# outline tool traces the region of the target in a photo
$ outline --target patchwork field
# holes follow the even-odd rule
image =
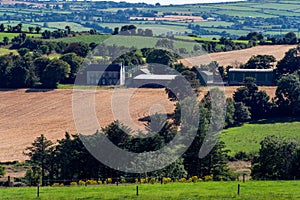
[[[293,45],[273,45],[269,46],[258,46],[251,48],[242,50],[226,52],[215,53],[211,53],[211,54],[194,57],[188,58],[181,60],[180,61],[187,66],[191,67],[197,65],[204,64],[208,64],[212,61],[216,61],[222,66],[226,66],[231,65],[235,67],[242,63],[243,64],[247,62],[253,55],[273,55],[276,59],[278,61],[282,59],[287,51],[292,48],[293,48],[297,47]]]
[[[0,162],[18,160],[23,161],[25,158],[22,153],[25,147],[29,146],[38,135],[45,134],[47,138],[54,141],[63,137],[65,132],[76,133],[72,112],[72,90],[65,89],[48,91],[28,90],[23,89],[21,90],[0,90]],[[128,119],[126,115],[120,116],[119,120],[134,128],[144,129],[143,123],[139,119],[157,112],[164,113],[172,113],[174,109],[174,103],[169,101],[163,89],[139,89],[134,92],[132,97],[128,103],[130,116],[132,120]],[[96,103],[96,111],[99,123],[103,127],[115,120],[112,110],[112,106],[111,100],[114,90],[110,89],[97,90],[95,99]],[[122,89],[118,94],[118,98],[122,101],[128,93],[133,92],[134,89]],[[275,95],[275,87],[265,87],[261,89],[265,89],[271,97]],[[230,97],[237,87],[226,87],[226,96]],[[206,93],[207,89],[205,87],[201,93],[200,98]],[[120,105],[124,103],[120,101]]]

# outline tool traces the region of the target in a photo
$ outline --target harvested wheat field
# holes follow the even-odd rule
[[[55,141],[64,137],[66,131],[73,134],[77,132],[75,126],[73,119],[72,108],[72,90],[55,90],[47,91],[27,90],[24,89],[20,90],[4,90],[0,91],[0,162],[17,160],[22,161],[27,158],[22,153],[26,147],[30,145],[36,137],[41,134],[45,134],[47,138]],[[95,97],[97,117],[100,125],[103,127],[109,124],[116,119],[112,112],[112,97],[120,99],[118,105],[129,105],[129,113],[134,125],[139,128],[143,129],[144,122],[138,120],[142,118],[155,113],[172,113],[174,109],[174,102],[169,101],[163,89],[128,89],[122,89],[115,95],[115,90],[97,90]],[[226,96],[230,98],[237,87],[226,87]],[[275,87],[264,87],[270,96],[274,96],[275,91]],[[132,126],[131,120],[124,119],[120,116],[119,120],[127,125]],[[133,92],[132,96],[128,102],[125,100],[127,94]],[[207,89],[203,88],[200,96],[203,96]],[[123,98],[125,102],[121,102]],[[117,104],[117,110],[119,109]]]
[[[280,61],[288,50],[297,47],[294,45],[272,45],[268,46],[257,46],[252,48],[234,51],[225,52],[213,53],[207,55],[188,58],[179,61],[181,62],[185,65],[190,67],[194,66],[198,66],[202,64],[208,64],[212,61],[216,61],[222,66],[226,66],[230,65],[236,67],[247,62],[252,56],[257,55],[272,55],[277,59],[275,60]]]

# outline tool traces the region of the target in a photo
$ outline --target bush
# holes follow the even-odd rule
[[[82,186],[84,186],[86,184],[85,181],[79,180],[78,184]]]
[[[99,183],[95,180],[87,180],[86,183],[86,185],[97,185]]]
[[[54,183],[53,182],[52,187],[60,187],[61,186],[60,183]]]
[[[166,184],[171,182],[173,180],[170,178],[163,178],[163,183]]]
[[[204,181],[212,181],[213,179],[213,175],[208,175],[204,176]]]
[[[186,183],[187,182],[186,178],[182,178],[178,180],[180,181],[178,182],[182,183]]]
[[[73,186],[77,186],[77,182],[71,182],[70,185]]]
[[[153,184],[157,182],[156,178],[151,178],[150,181],[151,184]]]
[[[112,178],[107,178],[106,180],[107,184],[111,184],[112,182]]]
[[[98,180],[98,184],[100,185],[104,183],[100,180]]]
[[[125,182],[127,181],[123,178],[122,177],[120,182],[123,184],[127,183]]]

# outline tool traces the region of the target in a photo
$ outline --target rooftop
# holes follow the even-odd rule
[[[272,72],[275,70],[271,69],[229,69],[229,72]]]
[[[140,75],[139,75],[133,78],[135,80],[173,80],[178,76],[176,75],[165,75],[149,74],[142,74]]]

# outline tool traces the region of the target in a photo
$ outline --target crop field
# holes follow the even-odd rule
[[[213,53],[205,55],[194,57],[188,58],[181,60],[180,61],[187,66],[191,66],[189,67],[196,66],[202,64],[208,64],[212,61],[216,61],[222,66],[226,66],[231,65],[235,67],[236,67],[240,64],[243,64],[247,62],[252,56],[257,55],[263,54],[266,55],[272,55],[277,59],[275,60],[279,61],[284,57],[286,52],[290,49],[297,47],[294,45],[274,45],[270,46],[258,46],[251,48],[242,50],[226,52]]]
[[[0,117],[1,121],[0,132],[0,160],[3,162],[16,160],[23,161],[25,158],[22,153],[24,149],[32,143],[34,139],[41,134],[45,134],[47,138],[54,141],[63,137],[66,131],[73,134],[77,132],[75,128],[72,112],[72,89],[46,90],[28,90],[22,89],[20,90],[4,90],[0,91]],[[174,102],[169,101],[163,89],[138,89],[133,95],[129,103],[129,110],[132,121],[121,115],[118,119],[125,124],[132,128],[144,130],[144,123],[138,120],[156,112],[161,113],[167,113],[171,114],[174,110]],[[114,90],[108,88],[97,90],[96,97],[96,113],[101,127],[105,127],[116,119],[113,113],[111,100]],[[119,94],[120,100],[129,93],[134,91],[134,89],[121,89]],[[231,97],[237,87],[225,87],[226,97]],[[276,87],[262,87],[270,96],[274,96]],[[203,88],[201,93],[200,98],[207,92],[207,88]],[[164,109],[163,111],[155,105],[160,104]]]
[[[238,182],[209,182],[185,183],[153,184],[154,185],[148,184],[138,185],[138,197],[136,194],[136,184],[113,186],[114,185],[91,186],[53,187],[44,187],[40,188],[40,196],[38,199],[44,200],[83,199],[102,199],[106,200],[115,199],[151,199],[155,200],[168,199],[189,199],[193,200],[200,199],[253,199],[272,199],[276,200],[287,199],[300,199],[300,181],[249,181],[244,183]],[[37,194],[35,186],[30,188],[0,188],[1,199],[9,200],[28,199],[36,199]],[[240,195],[237,195],[237,189],[239,183],[240,185]]]
[[[0,134],[0,161],[24,160],[23,151],[25,147],[30,145],[37,136],[44,134],[50,139],[54,141],[63,137],[66,131],[73,134],[77,132],[74,124],[72,112],[72,90],[23,90],[4,90],[0,91],[0,117],[1,121]],[[128,122],[124,115],[117,119],[129,126],[137,127],[144,130],[144,122],[139,121],[139,119],[149,115],[150,111],[162,112],[163,111],[153,106],[159,102],[164,108],[166,113],[172,113],[174,109],[174,103],[169,101],[163,89],[138,89],[133,95],[129,103],[129,111],[131,115],[132,121]],[[111,100],[115,90],[108,89],[98,90],[96,96],[96,112],[100,126],[104,127],[116,120],[112,111]],[[121,99],[135,89],[125,89],[117,93]]]
[[[231,149],[230,155],[233,155],[239,151],[243,151],[248,153],[251,152],[258,151],[260,146],[260,142],[268,135],[275,135],[287,138],[295,138],[299,140],[300,138],[299,131],[300,133],[300,123],[299,119],[271,119],[269,120],[263,120],[256,122],[246,124],[240,127],[236,127],[225,130],[222,133],[220,139],[225,142],[227,149]]]

